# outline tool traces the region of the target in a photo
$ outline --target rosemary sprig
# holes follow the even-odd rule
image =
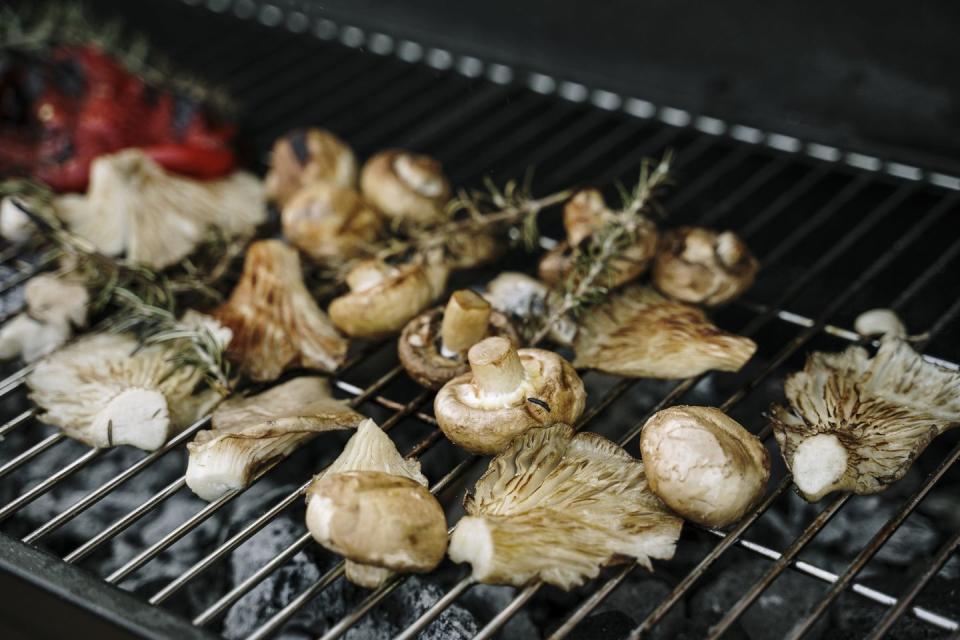
[[[574,249],[573,266],[564,283],[564,290],[558,304],[554,305],[540,327],[533,336],[531,344],[539,344],[560,320],[569,314],[577,315],[585,309],[602,301],[609,292],[608,281],[615,262],[622,257],[623,251],[635,242],[637,230],[645,223],[649,213],[655,210],[654,196],[668,182],[672,154],[668,151],[655,166],[649,158],[643,161],[638,181],[631,191],[621,190],[623,201],[620,208],[593,234],[585,245]]]

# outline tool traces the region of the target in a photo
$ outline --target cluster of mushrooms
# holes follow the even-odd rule
[[[675,406],[659,411],[642,426],[638,459],[607,439],[575,428],[586,406],[586,390],[577,370],[591,369],[632,377],[683,379],[712,370],[737,371],[753,356],[757,344],[712,325],[704,310],[730,301],[752,285],[759,263],[736,234],[688,226],[664,231],[644,217],[614,261],[604,284],[606,299],[579,318],[562,314],[546,329],[549,340],[574,352],[572,363],[554,351],[526,344],[522,327],[559,309],[564,285],[576,284],[578,253],[618,215],[595,189],[576,192],[563,209],[566,238],[540,260],[538,277],[503,272],[482,291],[461,288],[436,308],[451,271],[490,261],[497,253],[498,239],[480,234],[459,243],[464,250],[381,259],[376,251],[393,235],[443,226],[451,188],[436,160],[398,149],[379,152],[360,168],[352,149],[329,131],[305,128],[278,139],[265,183],[242,171],[211,183],[173,176],[134,150],[97,159],[87,195],[57,197],[53,208],[70,230],[105,254],[161,270],[191,254],[212,227],[229,237],[251,237],[267,218],[266,201],[278,207],[284,239],[259,239],[248,246],[241,275],[224,303],[203,313],[191,309],[178,320],[186,341],[199,333],[223,349],[243,379],[256,383],[283,382],[258,393],[227,397],[203,384],[199,365],[176,361],[177,339],[144,344],[128,333],[96,333],[69,340],[87,324],[89,293],[68,271],[35,277],[26,287],[26,311],[0,329],[0,357],[38,361],[26,381],[44,421],[94,448],[128,445],[151,451],[206,415],[210,424],[188,444],[187,486],[209,502],[237,491],[324,431],[355,430],[341,454],[307,488],[306,526],[319,544],[345,557],[347,580],[374,589],[396,572],[431,572],[446,556],[469,565],[480,582],[520,585],[536,579],[570,590],[611,563],[630,558],[650,569],[652,559],[671,559],[684,520],[719,529],[737,522],[763,497],[771,473],[766,446],[726,413],[713,407]],[[860,317],[857,330],[880,339],[875,357],[857,345],[840,354],[815,353],[785,384],[789,407],[774,406],[770,418],[780,450],[800,494],[812,501],[838,489],[871,494],[903,476],[910,463],[934,437],[960,422],[960,375],[923,360],[895,316],[881,310]],[[396,336],[399,359],[413,381],[435,392],[434,414],[447,439],[471,453],[494,456],[464,503],[466,514],[448,536],[446,516],[415,459],[403,457],[385,431],[333,395],[327,377],[345,363],[351,340]],[[304,278],[303,261],[342,271],[347,290],[322,310]],[[0,207],[0,233],[20,242],[32,223],[12,200]]]

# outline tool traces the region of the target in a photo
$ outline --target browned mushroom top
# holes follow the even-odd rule
[[[327,182],[320,182],[304,186],[292,197],[282,211],[283,234],[292,244],[311,257],[324,263],[336,263],[361,255],[365,247],[373,243],[382,232],[383,220],[380,214],[366,203],[355,189]]]
[[[293,130],[276,141],[271,154],[271,167],[266,178],[266,189],[268,197],[282,207],[286,205],[288,201],[301,187],[321,182],[327,182],[343,186],[353,186],[356,182],[357,168],[355,156],[349,146],[331,132],[318,128]]]
[[[404,150],[393,149],[380,152],[368,160],[361,173],[361,186],[364,196],[390,218],[416,224],[431,224],[444,220],[443,208],[450,196],[450,187],[439,163],[428,156],[415,154]]]
[[[681,301],[714,306],[733,299],[751,286],[758,270],[759,264],[742,240],[732,231],[717,232],[709,229],[694,227],[683,227],[665,232],[654,263],[652,278],[654,285],[663,293]]]

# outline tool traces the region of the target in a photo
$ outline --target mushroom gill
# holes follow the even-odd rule
[[[699,308],[667,299],[648,286],[634,285],[621,291],[585,315],[574,343],[575,359],[573,363],[576,368],[590,368],[623,376],[675,379],[695,376],[710,370],[737,371],[747,362],[756,350],[756,345],[752,340],[723,331],[711,323]]]
[[[876,355],[872,359],[864,348],[855,345],[840,353],[815,352],[809,356],[803,370],[788,376],[784,388],[790,407],[772,406],[771,423],[785,463],[791,471],[798,491],[807,501],[815,501],[834,491],[851,491],[858,494],[877,493],[904,476],[913,461],[935,437],[960,423],[960,374],[927,361],[904,340],[889,334],[882,339]]]
[[[597,576],[601,567],[629,557],[651,570],[651,560],[672,558],[683,521],[669,512],[648,487],[643,464],[617,445],[594,433],[576,433],[566,424],[528,430],[494,459],[463,502],[467,515],[458,522],[450,540],[449,555],[454,562],[470,562],[474,579],[484,583],[522,586],[535,577],[566,590]]]
[[[319,377],[298,377],[259,394],[246,397],[228,399],[215,410],[211,418],[212,429],[200,431],[188,445],[189,459],[185,478],[189,488],[202,499],[213,501],[231,490],[244,488],[265,469],[292,454],[296,449],[322,432],[356,427],[364,419],[343,401],[332,398],[328,381]]]
[[[76,234],[92,243],[99,251],[111,256],[125,254],[128,261],[160,269],[174,264],[192,253],[203,240],[211,227],[217,227],[227,238],[250,234],[266,217],[262,183],[251,174],[237,171],[223,179],[202,181],[169,173],[139,150],[129,149],[101,157],[92,162],[90,185],[86,196],[68,195],[57,198],[54,203],[55,212]]]
[[[214,317],[234,332],[228,355],[240,365],[241,370],[254,380],[267,381],[275,379],[285,370],[296,367],[332,372],[344,361],[348,345],[346,340],[340,336],[306,289],[302,277],[299,257],[296,251],[278,240],[263,240],[253,243],[248,249],[241,278],[227,302],[213,312]]]

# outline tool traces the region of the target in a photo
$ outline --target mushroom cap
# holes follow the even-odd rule
[[[366,162],[361,173],[361,186],[364,196],[389,218],[420,225],[437,223],[444,219],[444,207],[450,196],[450,186],[439,163],[431,157],[397,149],[380,151]]]
[[[82,284],[49,274],[40,274],[30,279],[25,286],[24,293],[29,315],[33,318],[47,324],[70,324],[77,327],[86,326],[89,297],[87,290]]]
[[[345,360],[348,344],[337,332],[307,290],[303,282],[299,257],[296,251],[279,240],[261,240],[251,244],[245,258],[243,274],[227,302],[214,311],[213,315],[234,334],[227,353],[252,380],[267,381],[275,379],[286,369],[300,367],[332,372]]]
[[[469,371],[469,365],[465,357],[460,356],[446,357],[441,351],[441,326],[444,314],[444,307],[437,307],[421,314],[409,322],[404,328],[398,341],[398,356],[407,373],[419,384],[429,389],[437,390],[452,379]],[[520,346],[520,338],[507,317],[502,313],[495,311],[490,315],[488,335],[501,336],[510,340],[516,346]]]
[[[453,443],[473,453],[492,454],[501,451],[516,437],[531,428],[557,422],[575,423],[585,408],[586,394],[583,383],[572,366],[558,354],[546,350],[529,348],[517,351],[526,376],[518,397],[519,401],[484,394],[477,384],[472,372],[453,378],[437,393],[434,403],[434,412],[440,428]]]
[[[35,320],[26,313],[20,313],[0,327],[0,360],[22,357],[25,362],[32,362],[52,352],[65,343],[71,337],[71,330],[69,324],[63,323],[54,323],[50,324]]]
[[[452,269],[470,269],[489,264],[502,255],[506,244],[502,239],[490,233],[476,232],[453,232],[448,238],[446,244],[448,255],[445,260]]]
[[[614,443],[594,433],[575,433],[570,426],[559,424],[527,431],[494,458],[463,503],[467,515],[458,522],[450,540],[449,555],[454,562],[471,562],[474,579],[486,583],[522,586],[535,577],[566,590],[598,575],[600,568],[625,557],[635,558],[639,564],[651,569],[651,559],[671,559],[683,520],[670,513],[647,486],[643,464]]]
[[[318,128],[294,129],[276,140],[271,153],[270,169],[265,180],[266,196],[283,208],[301,188],[320,183],[327,183],[347,187],[355,186],[357,177],[357,163],[353,152],[348,145],[330,131]]]
[[[515,326],[528,325],[549,314],[550,307],[560,302],[558,296],[544,283],[526,274],[517,272],[502,272],[487,284],[484,297],[497,310],[505,314],[513,321]],[[555,323],[550,332],[550,339],[559,345],[570,346],[578,329],[576,323],[571,317],[566,317]]]
[[[623,249],[620,256],[610,262],[609,272],[603,284],[610,289],[617,288],[643,275],[656,254],[656,250],[659,234],[653,222],[645,222],[631,245]],[[574,253],[569,242],[562,242],[543,256],[538,266],[538,275],[541,280],[552,286],[556,286],[564,283],[572,271],[574,263]]]
[[[319,478],[329,474],[353,471],[376,471],[409,478],[424,486],[428,486],[428,479],[420,472],[420,462],[415,458],[406,458],[401,455],[390,437],[370,418],[361,422],[336,460],[328,466],[326,470],[317,476]]]
[[[710,370],[737,371],[747,362],[756,350],[756,345],[752,340],[723,331],[711,323],[699,308],[667,299],[649,287],[642,285],[631,285],[618,292],[583,316],[574,345],[576,356],[573,364],[578,368],[590,368],[623,376],[674,379],[693,377]]]
[[[759,264],[743,241],[731,231],[718,232],[708,229],[696,227],[682,227],[664,232],[653,266],[652,281],[661,292],[681,301],[712,306],[724,303],[738,296],[751,286],[757,274]]]
[[[202,499],[214,501],[228,491],[245,487],[266,468],[287,457],[300,446],[322,432],[356,427],[364,417],[352,410],[345,401],[333,399],[327,380],[312,376],[296,378],[256,395],[228,399],[215,410],[212,417],[212,429],[200,431],[188,445],[189,459],[186,474],[186,484]]]
[[[408,478],[375,471],[353,471],[326,475],[309,485],[306,520],[308,528],[316,541],[325,547],[355,562],[405,572],[427,572],[433,570],[443,559],[447,546],[447,527],[443,509],[434,496],[422,485]]]
[[[413,263],[393,266],[378,260],[367,260],[359,263],[347,274],[347,282],[352,291],[333,300],[329,307],[330,316],[335,326],[351,337],[369,338],[384,337],[399,332],[409,321],[433,302],[439,294],[428,267]]]
[[[326,182],[307,184],[288,200],[282,211],[282,222],[284,235],[292,244],[315,260],[335,264],[360,255],[379,237],[383,227],[383,220],[379,213],[365,202],[357,191],[352,188]]]
[[[673,510],[688,520],[710,527],[724,527],[737,521],[763,496],[770,474],[769,456],[761,441],[720,410],[712,407],[675,406],[658,412],[647,421],[641,433],[640,448],[650,489]]]

